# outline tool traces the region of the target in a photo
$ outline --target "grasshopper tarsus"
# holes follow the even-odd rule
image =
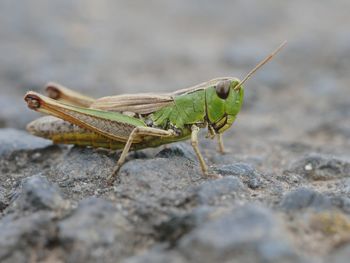
[[[223,178],[223,176],[219,174],[213,173],[208,173],[206,176],[206,178],[211,179],[219,179]]]
[[[107,184],[109,185],[113,185],[114,182],[118,175],[118,173],[121,167],[122,166],[117,164],[113,169],[111,174],[107,177]]]

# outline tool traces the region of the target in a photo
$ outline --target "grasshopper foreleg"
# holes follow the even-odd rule
[[[128,139],[120,156],[115,167],[114,168],[112,173],[108,178],[108,182],[113,182],[114,178],[116,177],[119,170],[123,164],[132,144],[134,140],[138,139],[141,136],[152,136],[165,137],[176,136],[176,133],[172,130],[164,130],[155,128],[147,127],[137,127],[133,129],[133,130],[130,134]]]
[[[200,129],[198,126],[194,125],[192,125],[191,130],[192,131],[191,136],[191,144],[196,154],[199,161],[200,165],[202,171],[205,176],[208,176],[208,169],[203,157],[199,149],[198,144],[198,133]]]

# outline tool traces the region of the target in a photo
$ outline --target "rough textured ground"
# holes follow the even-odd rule
[[[350,91],[350,57],[349,4],[348,0],[328,1],[153,1],[34,1],[19,3],[7,0],[0,2],[0,210],[0,262],[299,262],[348,262],[350,254]],[[41,90],[46,81],[53,80],[95,96],[100,96],[130,92],[168,91],[186,87],[215,77],[229,75],[240,77],[284,39],[289,40],[288,47],[247,84],[245,106],[235,125],[224,137],[228,153],[222,156],[215,153],[216,143],[202,137],[201,146],[206,159],[223,178],[216,180],[201,180],[198,164],[188,143],[174,144],[167,148],[150,149],[131,154],[114,186],[107,186],[105,179],[111,171],[118,154],[101,150],[52,145],[47,141],[31,136],[23,130],[26,123],[38,116],[26,108],[22,98],[26,90]]]

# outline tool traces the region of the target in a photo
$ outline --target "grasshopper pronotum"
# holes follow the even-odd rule
[[[58,118],[42,117],[28,124],[27,130],[35,135],[49,139],[56,143],[70,144],[123,150],[112,173],[108,179],[113,180],[124,161],[130,149],[134,150],[162,145],[183,140],[189,139],[199,161],[200,166],[204,176],[208,176],[208,169],[198,146],[198,133],[201,128],[207,128],[209,138],[218,138],[220,152],[224,153],[224,148],[221,135],[232,125],[241,108],[243,101],[244,89],[242,85],[250,78],[252,74],[272,58],[287,42],[283,42],[278,48],[257,65],[254,69],[250,71],[242,81],[232,77],[217,78],[192,87],[165,94],[132,94],[112,96],[94,99],[78,93],[54,83],[49,83],[46,88],[48,97],[32,91],[28,92],[24,98],[30,108],[36,111],[51,115]]]

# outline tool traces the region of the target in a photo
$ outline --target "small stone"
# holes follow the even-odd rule
[[[288,172],[296,173],[302,175],[307,178],[315,180],[329,180],[346,177],[350,177],[350,162],[342,159],[341,158],[331,157],[325,155],[315,154],[310,154],[300,159],[293,163],[287,171]]]
[[[221,179],[218,179],[205,182],[195,189],[195,197],[198,203],[201,204],[213,205],[222,202],[229,202],[238,198],[241,198],[246,192],[245,186],[243,184],[240,179],[233,176],[228,176]]]
[[[156,231],[157,235],[157,239],[164,242],[165,241],[169,242],[171,246],[176,244],[177,240],[189,232],[196,227],[197,227],[204,223],[209,218],[211,213],[214,213],[213,208],[205,206],[199,206],[192,211],[188,213],[179,215],[175,215],[171,216],[168,220],[162,222],[154,227]]]
[[[195,154],[191,146],[187,143],[178,143],[169,146],[159,152],[156,156],[156,157],[163,158],[182,157],[186,158],[193,161],[197,161],[196,155]]]
[[[307,208],[312,208],[317,210],[328,209],[332,207],[332,203],[331,199],[311,189],[305,188],[300,188],[286,194],[283,198],[279,206],[284,210],[288,211],[292,211],[299,210]]]
[[[231,262],[234,258],[234,262],[304,262],[288,241],[286,229],[282,227],[279,221],[270,210],[261,206],[249,205],[238,208],[222,217],[203,224],[182,238],[179,243],[179,250],[192,262]]]
[[[312,164],[307,164],[305,167],[306,172],[307,171],[311,171],[313,168]]]
[[[0,262],[27,262],[33,252],[32,248],[36,247],[37,250],[46,246],[50,241],[55,239],[56,231],[56,226],[52,219],[47,212],[40,211],[24,217],[18,218],[15,214],[10,214],[2,218],[0,222]],[[41,262],[39,252],[37,260]]]
[[[261,187],[263,186],[263,182],[262,175],[254,169],[251,165],[244,163],[234,163],[236,164],[223,165],[215,168],[215,171],[222,175],[228,175],[239,176],[239,177],[248,187],[252,189],[256,189]]]
[[[58,238],[68,253],[67,260],[73,262],[78,258],[82,262],[92,262],[97,260],[101,262],[105,262],[111,258],[121,258],[123,252],[131,251],[134,237],[131,226],[124,216],[114,206],[111,202],[96,198],[89,198],[80,202],[76,210],[74,210],[70,216],[59,222],[58,227]]]
[[[68,184],[78,180],[79,181],[89,180],[89,178],[107,178],[111,173],[116,162],[115,160],[115,156],[111,156],[108,152],[100,152],[96,149],[80,147],[73,147],[63,156],[62,161],[52,168],[51,173],[53,176],[59,179],[66,178],[65,183]]]
[[[13,198],[14,200],[10,207],[13,209],[28,210],[32,211],[43,210],[58,210],[62,209],[67,208],[68,202],[64,200],[58,188],[53,184],[45,177],[40,175],[34,175],[34,176],[27,178],[23,180],[21,186],[16,191]]]
[[[32,155],[32,159],[35,160],[40,159],[42,156],[43,155],[39,152],[37,152]]]
[[[143,159],[131,160],[123,165],[119,173],[119,184],[115,183],[115,193],[119,196],[129,196],[143,203],[146,199],[148,203],[155,205],[159,205],[163,204],[167,206],[171,206],[179,204],[179,199],[186,198],[187,192],[186,190],[203,181],[199,167],[185,158],[154,158],[150,159]]]
[[[0,156],[6,156],[16,151],[29,150],[33,150],[39,148],[44,148],[52,144],[52,142],[35,136],[31,135],[27,132],[10,128],[6,128],[4,129],[0,129]]]

